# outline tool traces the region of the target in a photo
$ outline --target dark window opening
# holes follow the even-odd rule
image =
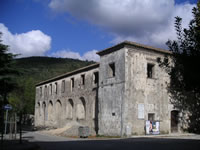
[[[52,95],[52,84],[50,84],[50,95]]]
[[[74,78],[71,78],[71,88],[74,88]]]
[[[153,74],[154,66],[153,64],[147,64],[147,77],[149,78],[153,78]]]
[[[179,112],[175,110],[171,111],[171,132],[178,132],[178,126],[179,120],[178,122],[179,116]]]
[[[99,73],[98,72],[94,72],[94,84],[98,84],[99,80]]]
[[[62,89],[62,93],[66,92],[65,91],[65,80],[63,80],[62,83],[62,88],[61,86]]]
[[[85,85],[85,75],[83,75],[85,74],[81,75],[81,84],[84,85]]]
[[[44,94],[46,98],[47,95],[47,86],[45,86],[45,93]]]
[[[58,91],[57,87],[57,83],[55,83],[55,93],[56,95]]]
[[[40,87],[40,95],[42,98],[42,87]]]
[[[115,75],[115,63],[111,63],[110,65],[109,63],[109,77],[114,77]]]
[[[113,111],[112,116],[115,116],[115,113]]]
[[[148,116],[148,120],[153,121],[155,120],[155,114],[153,113],[149,113]]]

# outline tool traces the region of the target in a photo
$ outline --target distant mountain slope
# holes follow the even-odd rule
[[[95,62],[77,60],[75,59],[63,58],[45,57],[28,57],[26,58],[22,58],[16,59],[16,68],[20,70],[24,74],[22,75],[32,77],[37,82],[39,82],[43,80],[47,80],[48,79],[67,72],[80,68],[91,64]]]
[[[21,58],[15,59],[15,68],[21,72],[21,75],[17,77],[16,82],[17,80],[18,87],[10,94],[9,101],[12,106],[13,106],[14,110],[18,112],[20,110],[22,110],[24,114],[32,114],[34,113],[35,95],[35,85],[40,82],[64,73],[66,73],[74,70],[94,63],[95,62],[84,61],[72,59],[64,58],[41,57],[28,57],[26,58]]]

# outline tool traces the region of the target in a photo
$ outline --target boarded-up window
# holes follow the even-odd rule
[[[67,101],[66,110],[66,118],[69,119],[73,119],[73,110],[74,104],[72,99],[70,99]]]
[[[85,99],[82,97],[81,96],[79,103],[78,102],[76,111],[77,119],[85,119],[86,115],[86,110],[85,106],[86,108]]]
[[[52,101],[49,101],[48,108],[48,121],[53,121],[53,114],[54,116],[53,109],[53,105]]]

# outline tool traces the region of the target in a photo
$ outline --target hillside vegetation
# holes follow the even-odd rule
[[[33,114],[34,112],[35,91],[35,84],[39,83],[40,82],[64,73],[66,73],[74,70],[91,64],[95,62],[77,60],[73,59],[65,58],[42,57],[28,57],[26,58],[19,58],[15,60],[15,68],[20,71],[21,75],[16,79],[19,88],[18,88],[10,94],[9,101],[14,108],[17,109],[23,109],[23,112],[26,113]]]

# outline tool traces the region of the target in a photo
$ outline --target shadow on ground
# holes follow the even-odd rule
[[[135,138],[133,139],[128,139],[108,140],[84,140],[76,141],[56,142],[36,142],[41,148],[43,150],[123,150],[173,150],[199,150],[200,148],[200,142],[199,140],[195,140],[175,139],[168,139],[148,138]]]

